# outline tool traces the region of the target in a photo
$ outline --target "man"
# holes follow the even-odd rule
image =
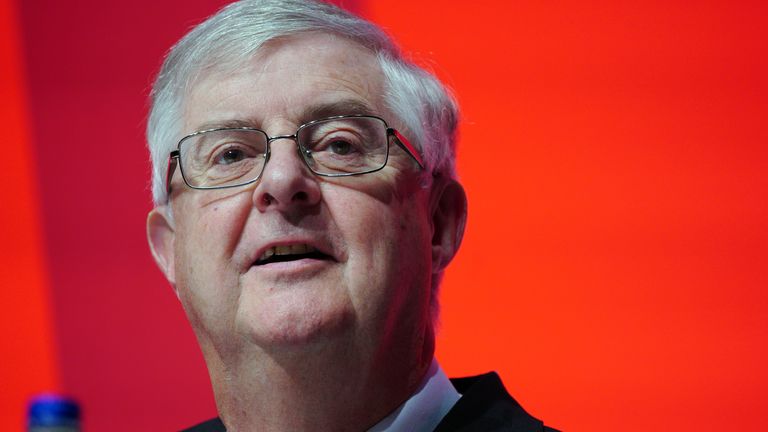
[[[317,2],[266,0],[234,3],[192,30],[169,52],[153,89],[148,138],[153,164],[153,191],[156,207],[148,216],[148,236],[155,259],[174,288],[193,327],[208,366],[220,417],[191,429],[197,431],[542,430],[542,426],[508,396],[495,375],[457,381],[454,388],[433,358],[438,285],[441,275],[460,245],[466,214],[466,198],[454,172],[454,143],[458,110],[438,80],[402,59],[396,47],[377,27],[332,6]]]

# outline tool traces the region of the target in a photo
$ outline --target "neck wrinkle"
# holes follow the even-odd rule
[[[410,353],[411,361],[402,368],[385,368],[371,360],[365,362],[353,355],[354,350],[323,349],[301,357],[293,356],[290,361],[278,359],[263,352],[239,360],[235,366],[227,365],[218,355],[205,357],[213,360],[209,366],[218,412],[228,431],[307,431],[326,430],[356,432],[370,428],[399,407],[417,390],[430,366],[434,349],[434,338],[430,328],[419,342],[421,349]]]

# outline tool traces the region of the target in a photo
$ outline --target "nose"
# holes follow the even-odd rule
[[[298,154],[297,145],[293,137],[279,137],[270,143],[270,155],[260,179],[254,191],[254,205],[260,212],[265,212],[271,209],[283,212],[289,212],[298,209],[311,207],[319,203],[321,194],[317,178],[309,169]]]

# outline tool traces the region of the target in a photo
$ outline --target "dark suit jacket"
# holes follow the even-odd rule
[[[473,377],[451,379],[452,384],[462,396],[456,404],[442,420],[437,427],[434,432],[557,432],[556,430],[543,426],[542,422],[528,414],[507,392],[497,374],[493,372]],[[182,432],[227,432],[220,419],[216,418],[188,429]]]

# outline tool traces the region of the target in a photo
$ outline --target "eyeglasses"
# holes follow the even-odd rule
[[[178,163],[185,184],[194,189],[214,189],[236,187],[256,182],[261,176],[270,157],[270,145],[274,140],[289,139],[296,141],[299,155],[310,170],[319,176],[338,177],[366,174],[381,170],[387,164],[391,139],[416,161],[420,168],[424,168],[423,159],[408,140],[379,117],[364,115],[348,115],[331,117],[309,122],[300,126],[295,134],[270,137],[266,132],[255,128],[217,128],[195,132],[181,139],[176,150],[170,153],[166,182],[169,193],[171,179]]]

